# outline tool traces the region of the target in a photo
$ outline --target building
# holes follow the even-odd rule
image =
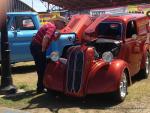
[[[127,10],[129,13],[139,13],[148,14],[146,13],[150,12],[150,4],[142,4],[140,5],[128,5]]]
[[[94,16],[98,16],[102,14],[111,14],[122,13],[126,13],[127,11],[127,6],[123,6],[121,7],[117,7],[109,8],[105,8],[91,9],[90,11],[90,15]]]

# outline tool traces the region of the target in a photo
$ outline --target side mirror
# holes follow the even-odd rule
[[[137,37],[136,33],[135,35],[134,33],[132,36],[133,39],[136,39]]]

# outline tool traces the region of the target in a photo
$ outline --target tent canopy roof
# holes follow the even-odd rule
[[[24,3],[34,10],[34,11],[39,12],[46,12],[47,10],[47,8],[43,5],[41,1],[37,0],[18,0],[21,1],[23,3]]]
[[[42,0],[48,2],[57,6],[59,6],[65,9],[74,10],[89,9],[93,8],[97,8],[112,7],[122,6],[136,4],[146,3],[150,3],[150,0]]]

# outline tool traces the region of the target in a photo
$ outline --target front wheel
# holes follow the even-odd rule
[[[143,77],[144,78],[146,79],[146,77],[147,79],[150,73],[150,53],[148,51],[146,54],[145,64],[145,68],[141,70],[141,73],[140,73]]]
[[[118,89],[116,89],[118,90],[114,92],[115,101],[116,100],[119,102],[125,101],[124,100],[127,94],[127,89],[128,85],[127,76],[126,72],[123,72],[121,76],[121,78]]]

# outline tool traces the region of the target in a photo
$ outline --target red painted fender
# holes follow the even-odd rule
[[[125,69],[127,69],[129,73],[130,76],[130,71],[129,71],[129,68],[127,62],[123,61],[123,60],[114,60],[114,61],[112,61],[112,63],[110,64],[110,68],[109,68],[109,74],[111,74],[114,75],[116,81],[116,85],[119,86],[120,83],[121,76],[124,70],[125,71]],[[116,76],[115,76],[116,75]]]
[[[89,74],[87,88],[87,92],[88,94],[101,93],[111,92],[117,90],[117,89],[119,86],[121,76],[122,72],[126,69],[130,69],[128,68],[128,64],[125,61],[121,60],[114,60],[110,63],[107,63],[102,60],[100,61],[95,63],[92,68],[90,73]]]
[[[45,87],[48,89],[59,91],[63,92],[64,90],[65,79],[66,65],[61,63],[60,61],[56,62],[51,62],[48,64],[47,65],[45,72],[44,78],[43,82]]]

